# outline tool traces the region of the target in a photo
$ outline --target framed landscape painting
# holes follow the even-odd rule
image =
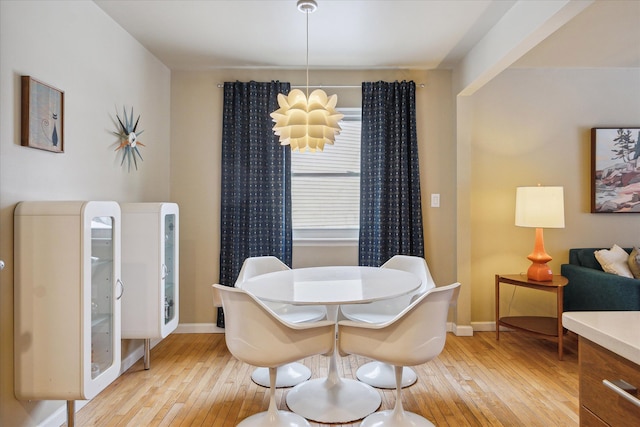
[[[591,128],[591,137],[592,189],[591,208],[591,213],[640,213],[640,127],[618,128]]]
[[[64,121],[64,92],[28,76],[21,76],[22,97],[21,116],[21,145],[53,152],[60,153],[64,151],[64,135],[63,131]]]

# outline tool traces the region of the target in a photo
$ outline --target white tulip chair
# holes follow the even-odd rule
[[[355,304],[341,306],[341,313],[349,320],[372,323],[381,323],[389,321],[408,306],[413,298],[426,292],[436,286],[425,260],[421,257],[402,255],[395,255],[380,267],[405,271],[412,273],[421,279],[421,285],[417,290],[410,294],[395,298],[366,304]],[[391,389],[396,387],[394,370],[392,366],[378,361],[373,361],[360,366],[355,374],[358,380],[378,388]],[[417,376],[413,369],[405,367],[402,374],[402,387],[410,386],[416,382]],[[388,285],[393,287],[393,282]]]
[[[429,420],[417,414],[404,410],[402,403],[402,370],[404,366],[415,366],[431,360],[440,354],[444,347],[446,339],[446,328],[449,306],[457,301],[460,284],[456,283],[446,286],[433,288],[415,299],[412,303],[391,320],[384,323],[376,324],[343,320],[338,323],[338,350],[342,355],[355,354],[381,361],[394,366],[396,382],[396,401],[393,409],[376,412],[368,416],[361,422],[360,427],[406,427],[435,426]]]
[[[286,321],[296,323],[320,320],[326,318],[326,310],[324,306],[299,306],[263,301],[269,308]],[[235,288],[242,288],[243,282],[255,276],[288,269],[290,268],[275,256],[248,257],[244,262],[235,284]],[[311,371],[303,364],[295,362],[278,368],[276,387],[292,387],[311,378]],[[252,374],[252,380],[257,384],[266,387],[270,386],[269,370],[265,367],[257,367]]]
[[[309,422],[301,416],[288,411],[278,410],[275,399],[277,368],[293,361],[319,354],[331,354],[335,345],[335,322],[326,320],[298,324],[285,321],[257,298],[241,289],[214,284],[214,293],[218,292],[225,314],[225,338],[227,346],[232,355],[243,362],[256,366],[265,366],[269,368],[270,384],[269,392],[270,397],[268,410],[252,415],[240,422],[239,427],[287,427],[310,426]]]

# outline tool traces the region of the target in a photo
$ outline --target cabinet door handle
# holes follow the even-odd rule
[[[168,267],[163,262],[162,267],[162,275],[161,279],[163,280],[167,277],[168,273]]]
[[[124,285],[121,279],[117,279],[117,284],[121,285],[120,286],[120,293],[117,297],[117,298],[115,299],[120,300],[124,293]]]
[[[617,385],[610,381],[606,379],[602,381],[603,385],[610,389],[621,397],[638,407],[640,407],[640,400],[629,393]]]

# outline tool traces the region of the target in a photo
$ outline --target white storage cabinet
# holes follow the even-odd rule
[[[107,201],[79,201],[75,202],[20,202],[14,210],[14,251],[15,255],[14,326],[15,396],[21,400],[67,400],[69,406],[75,400],[91,399],[120,375],[120,298],[124,289],[120,276],[121,211],[118,203]]]
[[[148,369],[149,339],[162,339],[176,329],[179,319],[179,209],[176,203],[122,203],[122,272],[123,280],[127,285],[127,291],[122,300],[122,338],[137,339],[145,339],[145,368]]]

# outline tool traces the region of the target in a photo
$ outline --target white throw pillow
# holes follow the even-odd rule
[[[606,249],[595,251],[595,256],[605,272],[619,275],[624,277],[633,278],[633,275],[630,270],[628,264],[629,254],[623,249],[617,245],[615,243],[610,250]]]

